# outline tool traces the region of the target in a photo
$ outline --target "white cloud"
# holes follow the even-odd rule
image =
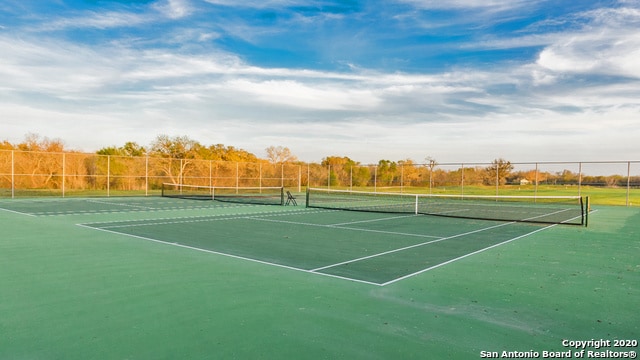
[[[601,29],[596,32],[588,32],[559,41],[547,47],[540,53],[537,64],[544,68],[556,73],[573,73],[614,75],[618,76],[631,77],[640,79],[640,29],[636,28],[629,28],[622,31],[612,31],[608,29]]]
[[[515,32],[516,36],[506,37],[488,37],[481,40],[461,45],[462,49],[509,49],[531,47],[542,47],[536,62],[538,66],[531,74],[537,84],[549,84],[562,79],[562,74],[573,75],[578,74],[591,75],[609,75],[634,78],[640,78],[640,35],[640,9],[627,7],[620,8],[602,8],[568,15],[563,18],[545,20],[531,25],[521,32]],[[540,32],[547,27],[550,32]]]
[[[401,2],[407,3],[422,9],[479,9],[507,10],[520,7],[526,4],[534,3],[537,1],[511,0],[450,0],[446,1],[438,0],[398,0]]]
[[[20,40],[0,35],[0,47],[6,50],[5,56],[0,59],[0,72],[3,78],[0,83],[4,87],[19,91],[38,93],[44,93],[56,96],[64,96],[73,93],[80,93],[89,92],[106,84],[117,78],[114,73],[119,71],[121,57],[113,57],[114,53],[104,52],[97,52],[86,47],[49,39],[41,39],[35,42],[25,38]]]
[[[44,21],[36,30],[45,31],[59,31],[69,29],[93,28],[103,30],[117,28],[135,27],[150,23],[161,21],[168,18],[174,20],[182,19],[192,14],[194,10],[188,0],[164,0],[154,4],[148,9],[143,9],[139,12],[135,12],[122,10],[118,11],[85,11],[72,16],[59,17]]]
[[[191,4],[186,0],[166,0],[155,5],[156,10],[157,9],[167,17],[173,19],[178,19],[186,17],[190,15],[193,11]]]
[[[282,80],[252,81],[244,79],[238,79],[227,82],[225,87],[262,102],[270,104],[316,110],[342,110],[351,111],[372,110],[382,102],[379,98],[371,89],[345,88],[337,84],[312,86],[293,80]]]
[[[601,8],[572,15],[563,21],[558,19],[558,23],[568,22],[572,23],[571,30],[540,34],[531,34],[518,37],[501,39],[491,39],[471,45],[469,47],[492,48],[513,48],[527,46],[544,46],[535,63],[539,66],[532,75],[539,84],[547,84],[561,79],[563,74],[594,76],[599,75],[616,76],[640,79],[640,19],[640,8]]]
[[[108,12],[86,12],[75,17],[68,17],[55,19],[42,24],[39,29],[44,31],[57,30],[62,30],[70,28],[90,28],[105,29],[121,27],[132,27],[149,22],[150,20],[147,16],[139,14],[127,12],[110,11]]]
[[[206,2],[216,5],[220,5],[232,7],[257,8],[263,8],[282,7],[298,5],[305,5],[309,6],[316,2],[315,1],[301,0],[246,0],[242,1],[232,0],[203,0]]]

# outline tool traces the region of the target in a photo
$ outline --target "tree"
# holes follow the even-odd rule
[[[146,149],[142,146],[139,145],[135,142],[126,142],[124,146],[121,148],[123,153],[123,155],[131,157],[140,157],[145,155],[146,153]]]
[[[192,159],[197,157],[197,150],[203,147],[198,142],[186,136],[180,136],[170,137],[167,135],[158,135],[154,141],[152,142],[150,151],[154,155],[161,157],[177,159]]]
[[[167,159],[161,163],[161,169],[164,174],[169,177],[172,183],[183,183],[187,171],[193,160],[199,158],[198,154],[202,147],[200,143],[186,136],[180,136],[170,137],[167,135],[158,135],[151,145],[151,154],[157,156]]]
[[[495,159],[490,166],[485,169],[485,184],[489,185],[492,184],[496,184],[496,178],[499,184],[504,184],[506,181],[506,179],[514,168],[514,166],[508,161],[501,158],[499,159]]]
[[[355,176],[354,176],[353,172],[358,163],[348,157],[329,156],[322,159],[321,165],[330,169],[330,183],[332,186],[345,185],[350,185],[352,184],[358,186],[363,182],[364,173],[360,171],[356,171]],[[354,177],[357,178],[354,182]]]
[[[559,172],[556,173],[557,179],[559,180],[560,184],[577,184],[579,181],[579,174],[574,173],[570,170],[564,169],[563,171]]]
[[[276,146],[271,146],[266,148],[267,158],[271,163],[276,164],[281,164],[296,161],[297,157],[293,155],[288,147]]]
[[[420,174],[418,166],[410,159],[405,159],[398,162],[402,169],[401,174],[403,185],[416,185],[420,178]]]
[[[13,150],[14,148],[14,146],[6,140],[5,140],[1,142],[0,143],[0,150]]]
[[[379,160],[377,168],[377,180],[383,185],[388,186],[393,185],[394,181],[398,177],[398,172],[397,163],[389,160]]]
[[[203,159],[212,160],[218,160],[236,162],[257,162],[258,158],[253,154],[247,151],[242,149],[238,149],[232,146],[226,146],[222,144],[217,144],[215,145],[211,145],[206,148],[201,149]]]
[[[428,156],[425,159],[425,165],[428,170],[429,184],[429,185],[430,192],[434,184],[433,181],[433,173],[434,169],[438,164],[434,157]]]
[[[112,155],[118,156],[139,157],[143,157],[146,153],[146,149],[134,142],[127,142],[124,146],[120,147],[111,146],[100,149],[96,153],[100,155]]]
[[[109,146],[111,147],[105,147],[97,151],[96,154],[101,155],[120,155],[120,149],[114,146]]]
[[[17,149],[24,151],[56,152],[64,152],[64,142],[60,139],[51,139],[47,137],[42,137],[35,133],[29,133],[25,136],[25,140],[21,143],[17,145]]]

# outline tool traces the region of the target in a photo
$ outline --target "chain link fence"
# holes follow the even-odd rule
[[[38,196],[150,196],[159,195],[162,183],[233,187],[265,187],[282,186],[301,193],[307,187],[315,187],[383,192],[458,194],[525,195],[590,195],[593,203],[632,206],[640,205],[640,161],[576,162],[476,163],[435,163],[423,164],[384,162],[374,165],[299,163],[274,164],[266,161],[252,163],[191,159],[177,159],[153,157],[130,157],[68,152],[62,153],[32,152],[15,150],[0,150],[0,197],[7,198]]]

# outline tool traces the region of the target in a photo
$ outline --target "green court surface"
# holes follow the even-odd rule
[[[581,350],[563,346],[563,340],[640,340],[640,208],[596,206],[589,217],[589,227],[457,219],[425,215],[368,213],[286,206],[252,205],[153,197],[0,200],[0,359],[413,359],[473,359],[507,351],[530,355]],[[637,352],[637,346],[586,348],[587,351]]]

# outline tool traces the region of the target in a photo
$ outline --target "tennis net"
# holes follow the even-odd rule
[[[584,199],[580,196],[493,196],[471,195],[442,195],[370,192],[308,188],[307,193],[307,207],[318,208],[373,212],[419,214],[476,219],[524,222],[558,224],[587,225],[588,203],[588,198]]]
[[[225,202],[270,205],[284,205],[284,187],[218,187],[189,185],[169,183],[163,183],[161,195],[164,197],[199,200],[213,200]]]

